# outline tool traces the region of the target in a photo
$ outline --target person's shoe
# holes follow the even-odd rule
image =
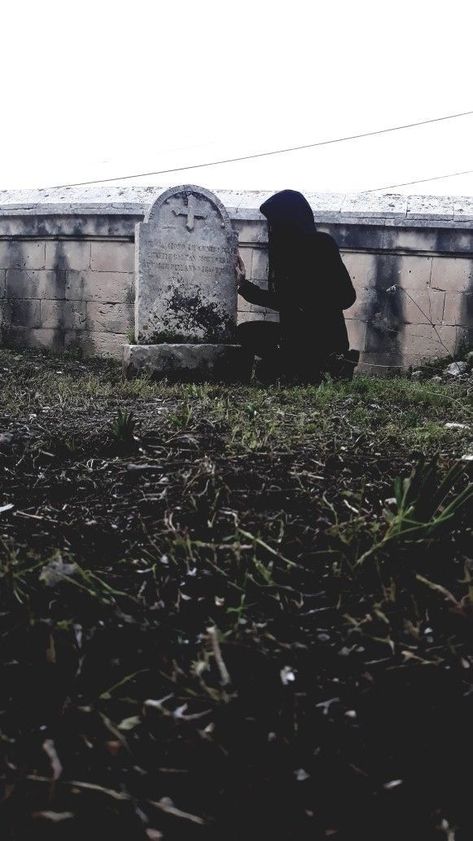
[[[356,350],[349,350],[340,354],[331,354],[327,362],[326,371],[333,379],[349,381],[353,379],[354,371],[359,361],[360,352]]]

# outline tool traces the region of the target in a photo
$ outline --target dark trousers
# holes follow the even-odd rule
[[[341,351],[340,353],[330,352],[325,355],[318,355],[310,345],[306,348],[285,343],[281,347],[281,332],[279,322],[252,321],[240,324],[237,329],[237,335],[240,344],[261,359],[257,372],[258,378],[270,381],[280,377],[293,381],[320,383],[326,373],[335,379],[351,379],[359,358],[359,352],[352,350]]]

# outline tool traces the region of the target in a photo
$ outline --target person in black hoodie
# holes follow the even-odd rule
[[[237,273],[239,294],[248,302],[279,311],[279,323],[259,321],[247,322],[238,326],[238,337],[241,344],[262,358],[263,379],[269,379],[280,377],[293,381],[320,382],[326,371],[333,376],[351,377],[359,355],[356,351],[350,351],[343,311],[354,304],[356,296],[349,274],[342,261],[337,245],[331,236],[317,231],[310,205],[301,193],[291,190],[284,190],[275,194],[261,205],[260,211],[268,220],[269,266],[268,289],[264,290],[247,280],[242,259],[238,258]]]

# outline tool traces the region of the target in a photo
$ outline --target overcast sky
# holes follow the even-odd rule
[[[4,0],[2,5],[0,171],[0,188],[45,187],[174,167],[313,142],[473,109],[470,2],[403,0],[388,4],[375,0],[318,3],[314,0],[239,0],[235,4],[224,0],[84,0],[74,2]],[[218,188],[278,189],[290,187],[304,191],[352,192],[473,168],[473,116],[387,135],[249,161],[136,179],[130,183],[168,186],[187,182]],[[396,189],[389,192],[472,195],[472,175]]]

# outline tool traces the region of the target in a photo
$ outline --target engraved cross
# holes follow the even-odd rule
[[[205,219],[208,215],[196,211],[196,207],[195,200],[194,196],[188,194],[187,199],[187,205],[185,209],[179,210],[173,209],[173,213],[177,216],[184,215],[182,216],[187,216],[186,227],[188,231],[192,231],[194,228],[194,222],[196,218]]]

